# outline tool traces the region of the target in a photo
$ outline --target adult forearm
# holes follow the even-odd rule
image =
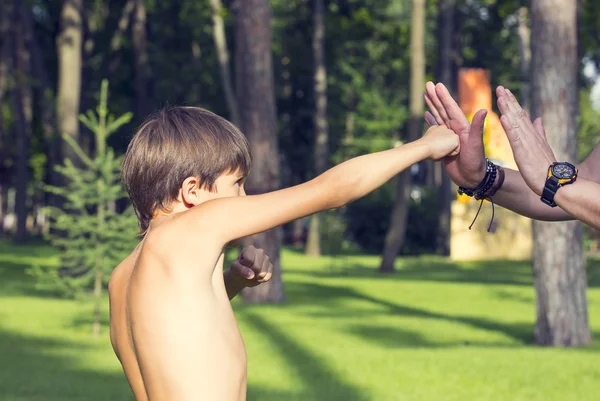
[[[576,219],[587,224],[597,230],[600,230],[600,184],[583,179],[579,179],[574,183],[563,187],[558,190],[554,199],[557,205]]]
[[[498,205],[524,216],[537,220],[546,221],[563,221],[574,219],[571,215],[561,208],[552,208],[543,203],[538,195],[529,188],[518,171],[505,168],[505,180],[503,185],[493,198],[494,202]]]

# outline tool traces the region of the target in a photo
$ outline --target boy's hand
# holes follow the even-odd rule
[[[258,249],[251,245],[243,249],[238,258],[232,264],[229,270],[234,278],[242,282],[245,287],[253,287],[265,282],[269,281],[272,276],[273,270],[273,265],[268,257],[262,249]]]
[[[436,161],[438,161],[447,156],[457,156],[460,150],[460,139],[453,131],[444,126],[433,126],[429,128],[421,139],[423,143],[427,144],[429,151],[429,159]]]

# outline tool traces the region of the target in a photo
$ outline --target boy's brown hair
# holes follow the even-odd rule
[[[122,178],[137,215],[141,231],[145,233],[153,216],[157,210],[168,211],[170,203],[176,199],[184,180],[189,177],[197,177],[203,187],[212,190],[216,179],[222,174],[238,172],[245,176],[249,173],[251,162],[251,154],[247,140],[240,130],[227,120],[199,107],[169,107],[159,111],[148,118],[133,137],[128,147],[122,167]]]

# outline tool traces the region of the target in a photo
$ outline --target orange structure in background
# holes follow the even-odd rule
[[[457,199],[452,206],[452,216],[451,257],[456,260],[497,259],[529,259],[531,255],[532,242],[531,231],[531,220],[499,207],[495,207],[495,215],[491,233],[487,232],[492,215],[492,205],[486,201],[477,220],[470,231],[469,227],[476,214],[480,203],[469,197],[457,195]],[[470,120],[479,109],[488,109],[484,131],[484,143],[486,156],[495,163],[505,167],[516,169],[516,164],[506,135],[501,125],[500,118],[492,109],[492,89],[488,70],[482,69],[460,69],[458,80],[458,98],[461,109]]]
[[[471,119],[478,110],[483,109],[489,110],[486,119],[486,126],[484,132],[484,142],[486,150],[486,155],[491,159],[505,166],[512,168],[516,168],[510,144],[502,127],[499,116],[493,110],[492,98],[493,90],[490,83],[489,71],[481,69],[461,69],[459,72],[459,77],[458,81],[459,105],[465,114]]]

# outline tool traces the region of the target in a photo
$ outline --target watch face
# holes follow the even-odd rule
[[[575,175],[575,171],[572,165],[564,164],[560,163],[553,166],[552,171],[553,175],[557,178],[562,179],[567,179],[571,178]]]

